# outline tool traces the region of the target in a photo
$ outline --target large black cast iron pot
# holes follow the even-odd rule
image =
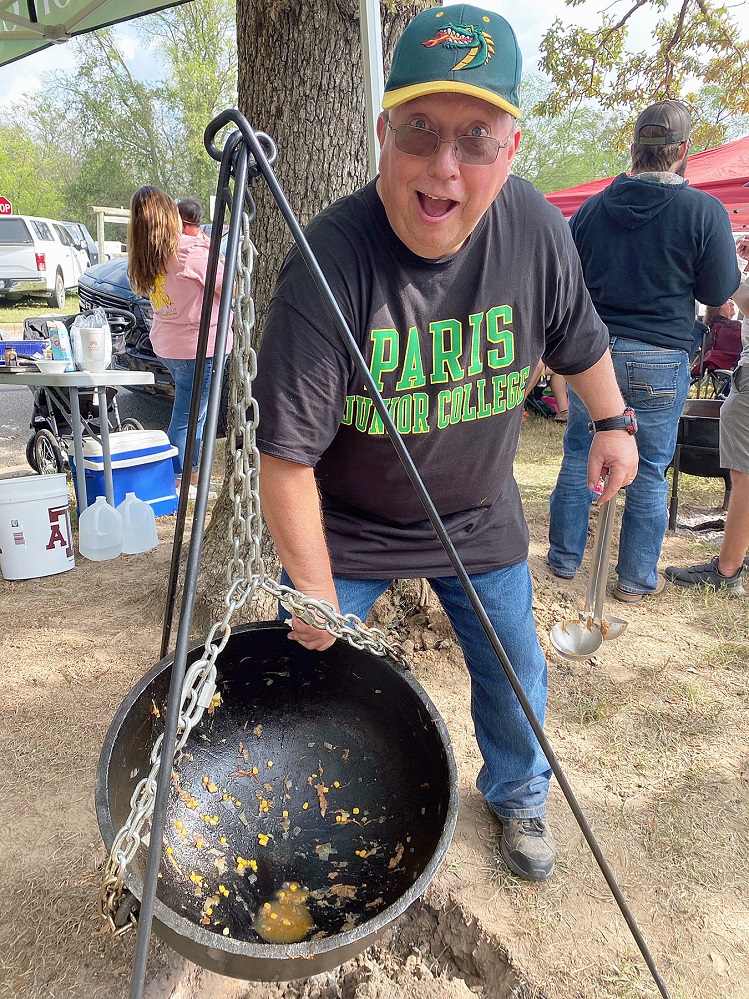
[[[220,974],[260,981],[301,979],[335,968],[367,947],[428,887],[447,851],[457,818],[457,773],[446,727],[426,693],[403,666],[337,642],[324,653],[312,653],[287,639],[287,627],[270,623],[237,627],[217,661],[221,705],[195,728],[173,772],[153,930],[183,956]],[[155,665],[120,706],[108,732],[97,769],[96,814],[107,850],[127,817],[134,787],[150,768],[149,754],[164,725],[172,656]],[[141,898],[147,848],[141,847],[127,874],[127,888]],[[187,662],[200,658],[202,643],[192,646]]]

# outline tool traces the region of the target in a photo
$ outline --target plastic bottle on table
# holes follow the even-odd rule
[[[150,505],[137,497],[134,492],[127,492],[125,498],[116,508],[121,517],[123,526],[122,543],[122,554],[137,554],[151,550],[158,545],[158,537],[154,512]]]
[[[88,507],[79,516],[79,554],[90,560],[101,561],[116,558],[122,552],[123,528],[122,517],[118,511],[107,503],[106,497],[98,496],[94,504]]]
[[[85,360],[82,353],[80,333],[78,328],[74,325],[70,331],[71,348],[74,361],[74,367],[78,370],[84,371],[87,370]]]

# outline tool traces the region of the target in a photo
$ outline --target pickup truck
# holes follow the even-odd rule
[[[0,216],[0,299],[16,300],[26,296],[46,298],[55,310],[61,310],[64,306],[67,290],[74,290],[81,275],[88,265],[88,254],[63,224],[49,219],[22,215]]]

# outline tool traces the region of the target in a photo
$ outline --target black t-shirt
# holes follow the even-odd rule
[[[527,557],[528,533],[512,468],[520,430],[525,383],[541,355],[556,372],[573,375],[593,365],[608,348],[608,333],[592,308],[568,227],[560,213],[526,182],[511,176],[464,246],[452,256],[433,261],[416,256],[394,234],[373,183],[328,207],[308,225],[306,236],[423,481],[468,571],[476,573],[519,563]],[[291,250],[280,273],[261,344],[256,392],[261,414],[257,442],[261,453],[315,467],[334,573],[351,579],[453,575],[453,570],[398,457],[356,369],[298,250]]]

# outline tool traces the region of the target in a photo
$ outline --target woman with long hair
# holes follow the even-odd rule
[[[207,272],[209,243],[203,237],[185,234],[177,203],[161,189],[144,185],[133,194],[128,236],[128,273],[133,291],[149,298],[154,309],[150,338],[154,351],[173,375],[175,396],[168,432],[169,441],[179,451],[173,462],[178,486],[182,476],[200,319]],[[220,261],[216,280],[194,458],[190,478],[190,494],[194,496],[198,478],[199,456],[211,377],[223,266]],[[226,350],[231,350],[231,329]]]

